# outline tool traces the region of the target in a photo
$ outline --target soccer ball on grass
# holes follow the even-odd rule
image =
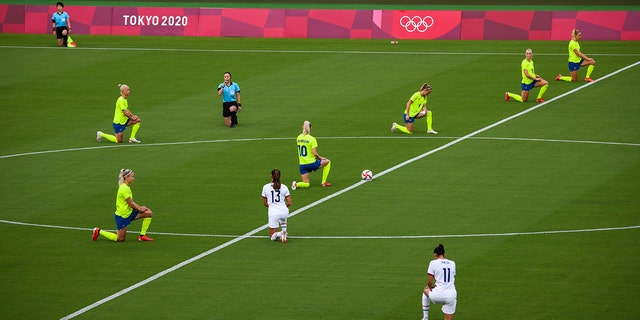
[[[373,174],[371,170],[366,169],[362,171],[361,175],[361,179],[367,181],[371,181],[373,177]]]

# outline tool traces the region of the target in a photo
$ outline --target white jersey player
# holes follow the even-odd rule
[[[431,301],[435,303],[442,304],[442,309],[445,320],[453,320],[456,309],[457,299],[457,292],[455,286],[456,266],[454,261],[445,258],[445,252],[443,244],[439,244],[434,250],[434,259],[430,263],[427,271],[428,277],[427,287],[424,288],[422,297],[423,313],[423,319],[426,320],[428,319],[429,306]]]
[[[271,182],[263,186],[262,193],[263,205],[268,207],[268,223],[270,240],[274,241],[280,238],[284,244],[287,242],[287,220],[289,213],[288,207],[292,204],[290,194],[288,187],[280,182],[280,176],[281,174],[279,169],[273,169],[271,173]],[[278,232],[278,227],[281,227],[282,232]]]

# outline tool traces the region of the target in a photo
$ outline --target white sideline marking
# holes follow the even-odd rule
[[[447,148],[506,122],[535,110],[553,101],[557,100],[610,77],[640,64],[640,61],[615,71],[599,79],[595,82],[591,82],[574,89],[521,112],[506,118],[484,128],[480,129],[437,148],[416,157],[403,162],[374,176],[374,179],[396,170],[406,165],[439,151]],[[70,319],[116,298],[124,294],[161,277],[180,268],[220,250],[235,243],[253,235],[265,229],[268,225],[263,225],[241,236],[231,240],[223,244],[156,274],[146,279],[83,308],[62,318],[63,319]],[[290,216],[294,216],[306,210],[362,185],[366,181],[361,181],[328,196],[318,200],[293,212]]]

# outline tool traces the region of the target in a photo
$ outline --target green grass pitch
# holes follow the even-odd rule
[[[583,51],[597,60],[593,85],[552,81],[557,73],[566,73],[566,42],[488,41],[404,41],[392,46],[385,40],[333,40],[76,36],[79,49],[56,49],[50,35],[0,35],[0,185],[0,295],[2,319],[61,318],[80,310],[77,319],[417,319],[421,317],[420,293],[426,282],[425,272],[435,246],[443,242],[449,258],[457,261],[458,319],[632,319],[640,317],[635,301],[640,273],[640,103],[636,95],[640,55],[639,43],[582,41]],[[299,179],[295,141],[304,120],[312,121],[322,154],[333,160],[329,188],[319,187],[321,173],[312,174],[312,188],[294,191],[289,244],[268,242],[266,229],[234,242],[266,224],[268,218],[259,195],[273,168],[281,168],[286,184]],[[156,242],[140,244],[132,232],[125,243],[90,240],[92,227],[114,228],[112,215],[119,168],[135,169],[134,199],[155,211],[149,234]],[[119,82],[131,85],[130,108],[142,118],[139,146],[95,142],[96,130],[109,132]],[[429,102],[438,136],[426,136],[424,122],[416,123],[416,135],[389,134],[391,122],[399,122],[406,101],[425,81],[434,86]],[[537,72],[550,81],[545,104],[504,102],[504,91],[519,92],[519,66],[526,48],[533,48]],[[220,99],[214,90],[227,70],[241,86],[243,107],[237,129],[223,127]],[[378,178],[356,186],[362,169],[371,169]],[[432,319],[443,318],[438,305],[431,309]],[[138,232],[141,222],[134,222],[128,230]]]

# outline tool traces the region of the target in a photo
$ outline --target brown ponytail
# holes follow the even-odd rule
[[[272,183],[273,181],[273,186],[274,190],[280,190],[281,186],[281,180],[280,182],[281,173],[279,169],[273,169],[271,173]]]

